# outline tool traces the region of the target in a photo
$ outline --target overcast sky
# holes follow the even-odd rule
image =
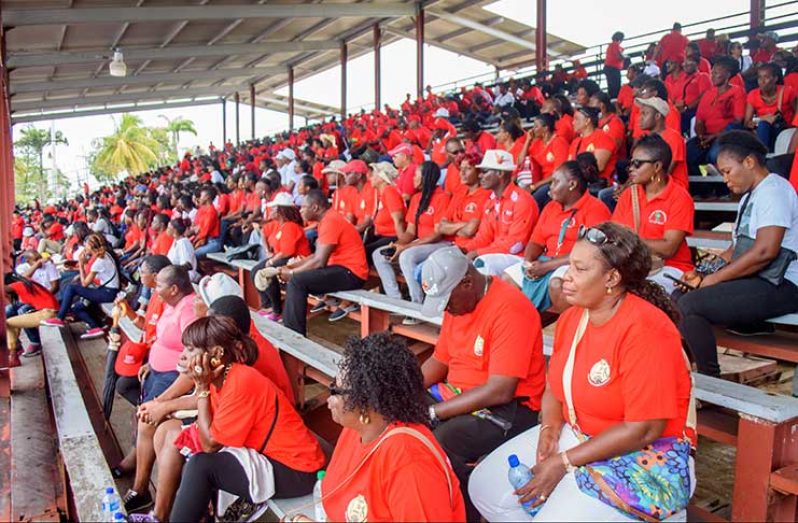
[[[607,42],[614,31],[621,30],[629,36],[668,28],[677,20],[684,24],[748,10],[749,0],[671,0],[658,4],[628,0],[549,0],[548,5],[548,29],[550,33],[588,47]],[[84,156],[88,154],[92,139],[112,133],[117,116],[105,115],[57,120],[52,124],[66,135],[71,145],[58,147],[56,153],[58,166],[73,180],[80,174],[85,177]],[[403,40],[382,48],[382,102],[397,106],[406,94],[415,90],[415,42]],[[211,141],[217,144],[222,142],[221,104],[191,108],[139,112],[146,125],[164,125],[161,115],[169,117],[183,116],[194,120],[199,136],[183,136],[180,144],[182,148],[207,145]],[[479,75],[493,75],[493,68],[474,60],[427,45],[425,57],[425,82],[436,86]],[[373,102],[373,55],[369,53],[348,63],[348,102],[350,111]],[[335,106],[340,104],[340,71],[337,67],[295,84],[295,95],[299,98]],[[535,2],[531,0],[500,0],[488,8],[500,15],[531,26],[535,24]],[[287,128],[287,115],[257,108],[256,117],[256,135],[261,136]],[[241,137],[246,139],[251,135],[249,106],[241,104]],[[228,103],[228,136],[234,137],[234,104]],[[37,127],[50,128],[51,122],[38,122]],[[22,125],[13,128],[16,138]],[[297,118],[296,125],[302,125],[305,120]],[[286,88],[277,92],[288,95]],[[772,16],[779,13],[775,10],[768,13]],[[777,0],[768,0],[769,5]]]

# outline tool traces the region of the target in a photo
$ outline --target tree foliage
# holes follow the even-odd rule
[[[49,146],[61,144],[68,145],[68,141],[61,131],[56,131],[52,134],[50,130],[36,128],[31,125],[21,130],[21,137],[14,143],[15,151],[15,181],[17,189],[17,196],[19,200],[29,201],[37,197],[43,202],[52,197],[60,197],[65,195],[60,193],[59,188],[66,189],[64,185],[58,183],[57,178],[53,184],[48,184],[48,173],[44,166],[44,150]],[[52,175],[57,176],[58,170]]]

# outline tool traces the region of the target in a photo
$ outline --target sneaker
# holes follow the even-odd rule
[[[752,336],[773,334],[775,330],[774,324],[762,322],[760,323],[745,325],[735,325],[728,328],[726,330],[731,333],[740,336],[748,337]]]
[[[344,308],[338,308],[331,313],[328,319],[329,322],[336,322],[348,316],[349,312]]]
[[[355,312],[359,310],[360,309],[360,305],[356,303],[351,303],[343,308],[348,313]]]
[[[97,328],[92,328],[88,330],[80,336],[80,339],[85,340],[98,338],[104,336],[105,332],[103,328],[95,327]]]
[[[57,327],[61,328],[65,327],[66,323],[62,320],[58,318],[49,318],[51,319],[42,320],[40,323],[41,326],[46,326]]]
[[[129,514],[126,521],[133,523],[160,523],[160,520],[155,516],[154,512],[151,511],[147,513],[139,513]]]
[[[402,320],[402,324],[406,326],[411,326],[418,325],[422,323],[422,320],[415,318],[407,316]]]
[[[32,357],[40,354],[42,350],[41,344],[31,344],[27,347],[26,347],[22,355],[24,357]]]
[[[257,311],[257,314],[261,317],[263,317],[268,318],[271,313],[271,310],[269,309],[261,309]]]
[[[227,508],[220,520],[226,522],[243,522],[254,521],[262,515],[267,508],[267,503],[253,503],[240,496],[232,503]]]
[[[123,499],[125,511],[129,514],[142,511],[150,507],[154,504],[151,496],[148,491],[139,495],[135,490],[128,490]]]
[[[266,315],[266,318],[272,321],[276,322],[280,322],[282,318],[280,314],[277,314],[273,312],[271,312]]]
[[[310,313],[316,313],[320,312],[324,310],[328,307],[328,305],[325,301],[321,300],[314,305],[310,308]]]

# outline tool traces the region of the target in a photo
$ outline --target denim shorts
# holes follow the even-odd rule
[[[161,372],[150,369],[143,383],[141,393],[141,403],[149,401],[162,394],[177,378],[179,374],[177,371],[173,371]]]

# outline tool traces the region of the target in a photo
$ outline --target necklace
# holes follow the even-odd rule
[[[489,286],[491,282],[491,277],[489,276],[488,275],[485,279],[485,283],[483,291],[483,297],[486,295],[489,289]]]

